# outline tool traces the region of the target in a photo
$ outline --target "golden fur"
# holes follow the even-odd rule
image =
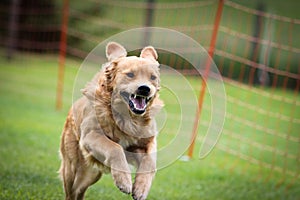
[[[102,69],[86,87],[82,91],[84,96],[75,102],[70,110],[62,133],[60,151],[62,162],[61,160],[60,174],[63,182],[65,194],[67,200],[75,200],[84,199],[84,193],[88,187],[98,181],[103,173],[111,172],[115,184],[122,192],[131,194],[134,199],[143,200],[147,197],[155,173],[156,163],[156,139],[157,131],[154,116],[161,108],[163,104],[158,95],[160,81],[159,78],[159,64],[157,61],[157,54],[154,48],[150,46],[144,48],[141,52],[140,57],[131,56],[126,58],[127,53],[123,46],[111,41],[106,48],[106,55],[109,62],[103,65]],[[137,170],[134,182],[132,185],[131,173],[128,164],[129,162],[137,165]]]

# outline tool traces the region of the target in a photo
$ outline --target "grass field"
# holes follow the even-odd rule
[[[64,101],[64,110],[55,112],[55,101],[57,70],[57,62],[56,57],[26,55],[9,62],[0,57],[0,90],[1,94],[0,109],[0,198],[5,200],[22,199],[63,199],[62,187],[57,173],[60,163],[58,152],[60,135],[68,109],[71,104],[73,81],[81,62],[73,60],[67,60],[65,76]],[[148,198],[153,200],[164,199],[168,200],[181,199],[207,199],[211,200],[220,199],[300,199],[300,183],[298,178],[294,183],[292,177],[282,178],[281,174],[274,172],[270,177],[270,171],[254,165],[216,148],[208,157],[202,160],[195,158],[188,162],[177,161],[171,165],[158,171]],[[226,84],[226,91],[228,96],[236,96],[245,102],[261,100],[259,105],[273,107],[272,111],[279,111],[289,115],[292,109],[290,105],[274,100],[264,100],[260,95]],[[110,175],[105,175],[99,182],[89,189],[86,196],[86,200],[101,199],[131,199],[130,197],[121,193],[113,184]],[[247,128],[246,136],[255,141],[262,143],[272,141],[270,145],[275,144],[284,149],[291,145],[291,154],[299,154],[299,143],[289,143],[273,139],[262,135],[258,130]],[[274,126],[272,119],[266,120],[254,111],[245,112],[238,109],[234,103],[228,103],[227,109],[230,110],[230,114],[247,117],[257,123],[261,121],[267,126]],[[246,152],[249,150],[247,145],[241,143],[236,145],[230,135],[223,134],[219,142],[220,145]],[[224,129],[239,133],[242,129],[241,124],[233,120],[227,120]],[[291,127],[284,125],[280,127],[283,131],[290,128],[291,136],[299,137],[299,125]],[[299,173],[299,161],[292,161],[287,163],[289,169]],[[269,155],[252,148],[253,157],[257,154],[260,159],[266,159]],[[161,144],[173,138],[172,134],[165,134],[160,139]],[[295,98],[292,92],[283,94],[288,98]],[[282,96],[282,91],[276,89],[273,94]],[[199,147],[199,143],[197,144],[195,154],[197,154]],[[300,114],[298,105],[295,112]],[[191,83],[198,83],[192,79]],[[163,96],[168,103],[167,96]],[[193,85],[196,89],[199,85]],[[206,129],[201,127],[200,131]]]

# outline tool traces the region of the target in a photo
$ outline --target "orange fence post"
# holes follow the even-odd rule
[[[188,150],[188,157],[192,159],[194,148],[195,142],[197,134],[199,123],[200,116],[202,109],[206,88],[206,81],[208,77],[212,60],[210,59],[213,57],[216,43],[219,26],[221,20],[222,12],[224,4],[224,0],[219,0],[218,6],[215,18],[214,26],[210,43],[210,46],[208,52],[209,56],[206,62],[205,69],[202,79],[202,83],[200,93],[198,99],[198,105],[196,114],[194,122],[193,130],[191,139],[191,143]]]
[[[64,0],[63,8],[62,13],[63,11],[62,17],[61,34],[60,43],[59,60],[58,79],[57,85],[56,102],[56,108],[57,110],[61,110],[62,108],[62,103],[64,78],[65,59],[66,55],[67,39],[67,29],[68,25],[69,9],[69,0]]]

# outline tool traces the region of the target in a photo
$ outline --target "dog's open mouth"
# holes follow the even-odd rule
[[[134,114],[141,115],[146,111],[147,106],[149,102],[149,101],[153,98],[149,96],[145,96],[136,94],[132,94],[123,91],[123,92],[120,93],[121,95],[128,104],[128,105],[130,109]]]

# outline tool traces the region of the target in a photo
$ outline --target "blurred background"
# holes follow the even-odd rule
[[[183,33],[194,39],[213,55],[213,59],[224,79],[227,98],[227,112],[222,136],[213,152],[203,160],[197,159],[199,147],[210,122],[210,112],[209,93],[205,98],[193,158],[187,163],[178,162],[166,169],[159,171],[148,199],[158,199],[162,195],[169,199],[300,199],[300,193],[300,58],[300,1],[292,0],[257,0],[253,1],[241,0],[203,0],[199,1],[179,0],[127,0],[123,1],[115,0],[37,0],[2,0],[0,4],[0,87],[1,94],[0,137],[0,153],[2,160],[0,164],[0,199],[61,199],[63,195],[59,181],[55,172],[59,167],[58,150],[60,133],[71,102],[73,82],[80,64],[91,50],[102,41],[115,34],[133,28],[149,26],[169,28]],[[199,94],[201,79],[192,69],[189,63],[181,57],[164,52],[160,56],[159,61],[170,66],[187,75],[194,84],[195,94]],[[110,178],[105,178],[103,183],[97,184],[88,194],[87,199],[102,198],[119,199],[119,193],[111,187]],[[171,126],[163,130],[164,134],[159,139],[159,146],[168,143],[173,136]],[[172,111],[172,102],[166,96],[165,101]],[[211,46],[213,39],[216,45]]]

